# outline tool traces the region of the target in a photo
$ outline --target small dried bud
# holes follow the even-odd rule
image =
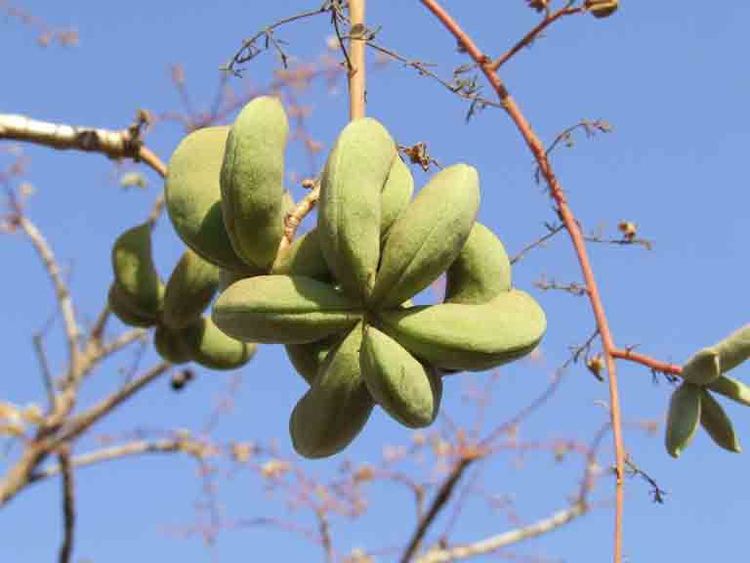
[[[619,0],[586,0],[585,5],[586,9],[593,15],[598,18],[607,18],[619,9]]]
[[[289,471],[290,467],[289,463],[285,461],[276,459],[271,459],[261,466],[260,470],[263,477],[270,479],[276,479],[282,476]]]
[[[301,187],[308,190],[312,190],[315,186],[315,180],[312,178],[304,178],[301,182]]]
[[[373,468],[369,465],[363,465],[354,472],[353,477],[355,482],[367,482],[371,481],[374,477],[375,473]]]
[[[628,221],[623,221],[618,224],[618,229],[622,234],[624,239],[628,241],[632,241],[637,235],[637,226],[635,223]]]
[[[586,360],[586,365],[589,370],[598,380],[602,381],[603,379],[601,374],[604,368],[604,361],[601,355],[597,353],[597,355],[591,357]]]
[[[244,443],[236,442],[231,447],[231,455],[234,460],[239,463],[245,463],[249,461],[253,454],[255,449],[254,445],[251,443]]]
[[[527,0],[529,7],[539,12],[540,12],[548,8],[549,0]]]

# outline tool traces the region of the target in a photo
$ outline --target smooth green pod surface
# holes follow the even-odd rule
[[[253,271],[234,251],[224,224],[221,205],[220,174],[229,127],[223,126],[196,130],[182,140],[170,159],[165,186],[166,207],[171,221],[177,233],[187,246],[210,262],[227,269],[240,272]]]
[[[470,166],[459,164],[444,169],[435,175],[397,219],[393,225],[385,242],[380,266],[369,302],[387,307],[396,306],[428,286],[446,270],[460,253],[471,231],[479,204],[479,182],[476,170]]]
[[[480,304],[491,300],[500,293],[511,289],[511,266],[504,246],[489,228],[477,222],[475,223],[465,244],[456,259],[447,270],[445,303],[461,303]]]
[[[238,368],[247,363],[254,354],[256,347],[255,343],[241,342],[228,336],[218,329],[211,319],[204,317],[184,331],[186,345],[189,350],[192,359],[205,367],[216,370],[229,370]]]
[[[204,260],[189,248],[178,262],[167,283],[164,298],[164,304],[163,319],[164,323],[173,328],[183,328],[200,318],[203,312],[211,301],[217,290],[218,285],[219,271],[218,267]]]
[[[287,117],[281,102],[276,97],[262,96],[251,100],[241,111],[232,125],[227,140],[220,178],[222,212],[225,225],[235,252],[248,263],[262,269],[270,266],[274,259],[282,236],[287,203],[284,199],[285,191],[283,186],[284,168],[284,155],[289,127]]]
[[[379,314],[384,330],[416,356],[437,367],[450,370],[482,371],[522,357],[532,351],[540,341],[546,329],[546,318],[542,309],[532,297],[523,291],[514,289],[500,294],[490,302],[478,305],[451,303],[384,311]]]
[[[287,355],[296,371],[310,384],[311,384],[319,372],[321,366],[331,348],[335,345],[336,335],[317,341],[304,344],[294,344],[284,345]]]
[[[438,411],[442,394],[442,381],[438,375],[429,371],[394,339],[369,325],[366,329],[361,352],[361,364],[362,374],[370,394],[383,409],[396,420],[407,427],[418,428],[430,425],[434,420]]]
[[[728,376],[723,375],[705,386],[709,389],[723,395],[743,405],[750,406],[750,387],[742,382]]]
[[[279,254],[271,272],[274,274],[307,276],[322,281],[331,281],[331,273],[322,252],[317,228],[309,231],[298,238],[288,247]]]
[[[301,455],[308,458],[319,458],[333,455],[346,447],[361,431],[370,415],[374,404],[360,373],[360,364],[359,360],[362,337],[362,327],[359,323],[329,353],[311,387],[294,408],[290,420],[290,433],[295,450]]]
[[[722,373],[728,372],[750,358],[750,323],[733,332],[730,336],[713,346],[720,359],[720,364]]]
[[[741,449],[740,443],[729,418],[722,407],[710,393],[702,388],[700,422],[703,427],[711,437],[715,443],[726,450],[739,453]]]
[[[361,318],[361,312],[355,302],[327,284],[307,277],[271,275],[254,277],[238,281],[225,290],[216,301],[213,308],[213,320],[223,332],[237,339],[258,342],[291,344],[312,342],[351,327]]]
[[[372,118],[361,118],[350,122],[341,132],[327,160],[322,176],[319,206],[318,227],[321,248],[331,270],[347,292],[353,297],[362,299],[369,295],[373,285],[380,255],[381,192],[396,154],[395,143],[384,127]]]
[[[135,327],[147,328],[155,325],[158,321],[158,316],[152,314],[144,313],[134,306],[129,297],[123,293],[123,290],[113,283],[110,287],[108,295],[108,305],[110,309],[119,320],[125,324]]]
[[[191,352],[185,341],[185,332],[179,329],[173,329],[164,325],[158,325],[154,333],[153,341],[156,350],[163,359],[174,364],[181,364],[190,361],[192,358]]]
[[[672,457],[678,458],[691,441],[697,429],[701,416],[701,395],[702,389],[698,386],[688,383],[683,383],[673,392],[670,402],[667,421],[665,444],[668,452]]]
[[[717,352],[711,348],[706,348],[693,355],[684,365],[681,374],[684,380],[697,385],[705,385],[719,378],[721,374],[720,358]]]
[[[113,246],[112,253],[112,265],[116,284],[129,301],[142,313],[147,316],[154,316],[158,314],[162,306],[163,288],[154,264],[152,256],[151,231],[148,222],[127,230],[118,237]]]
[[[224,290],[235,282],[240,280],[249,277],[248,275],[221,268],[218,275],[218,291],[223,292]]]
[[[381,220],[380,224],[381,234],[381,238],[386,235],[393,223],[408,205],[411,199],[414,189],[414,180],[408,165],[397,155],[394,159],[386,181],[382,188],[381,197]]]

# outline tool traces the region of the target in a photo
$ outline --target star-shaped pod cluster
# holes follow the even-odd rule
[[[350,443],[363,427],[376,403],[406,427],[424,427],[434,420],[440,404],[444,372],[486,370],[524,356],[536,347],[546,328],[545,314],[531,296],[511,287],[510,265],[502,244],[490,230],[475,221],[479,205],[479,180],[475,169],[462,163],[440,170],[412,200],[413,180],[385,127],[372,118],[355,119],[341,133],[328,158],[322,177],[317,226],[276,256],[270,250],[279,239],[277,211],[283,213],[279,162],[283,168],[283,146],[277,131],[267,132],[268,115],[244,109],[229,134],[221,166],[219,199],[220,216],[206,196],[200,221],[172,211],[168,181],[167,201],[177,230],[196,251],[209,248],[238,279],[227,286],[214,304],[212,319],[225,334],[244,341],[284,344],[296,369],[307,379],[311,387],[293,410],[289,428],[296,451],[309,458],[333,455]],[[444,273],[448,276],[444,303],[414,307],[409,300]],[[262,186],[279,184],[272,198]],[[197,244],[201,236],[212,240]]]

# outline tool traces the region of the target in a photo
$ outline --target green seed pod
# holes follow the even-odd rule
[[[409,309],[384,311],[379,314],[384,331],[419,358],[438,368],[452,370],[482,371],[512,361],[528,354],[537,346],[546,329],[546,320],[544,312],[534,299],[525,292],[514,289],[500,294],[492,301],[479,305],[453,303],[414,307]]]
[[[313,229],[298,238],[288,247],[279,254],[272,269],[272,274],[293,275],[300,275],[323,281],[331,281],[331,274],[322,252],[317,229]]]
[[[180,259],[168,281],[165,292],[163,322],[172,328],[183,328],[200,318],[203,312],[210,303],[216,292],[218,284],[219,270],[216,266],[204,260],[189,248]]]
[[[189,350],[192,359],[207,368],[217,370],[229,370],[236,369],[246,364],[255,353],[256,345],[252,343],[241,342],[228,336],[218,329],[211,319],[203,317],[188,329],[183,330],[185,337],[185,345]]]
[[[610,16],[618,10],[619,6],[619,0],[586,0],[585,6],[591,14],[597,18],[605,18]]]
[[[737,402],[746,406],[750,406],[750,387],[743,383],[735,379],[728,376],[723,375],[706,386],[708,389],[725,396]]]
[[[236,282],[220,295],[213,307],[213,320],[223,332],[240,340],[268,343],[297,344],[317,341],[329,335],[351,328],[361,317],[362,313],[357,304],[329,285],[307,277],[271,275],[253,277]]]
[[[386,181],[382,188],[381,197],[381,220],[380,224],[381,238],[385,236],[394,222],[410,202],[414,188],[414,181],[409,167],[403,162],[401,158],[397,155],[394,159]]]
[[[330,268],[344,288],[352,297],[363,298],[369,295],[373,285],[380,255],[381,192],[386,181],[396,153],[395,143],[383,126],[373,118],[362,118],[350,122],[340,134],[329,156],[322,176],[319,206],[318,227],[321,248]]]
[[[186,245],[208,261],[226,269],[241,272],[255,271],[235,253],[226,230],[222,214],[220,185],[219,181],[225,144],[230,128],[223,126],[196,130],[183,139],[173,154],[169,162],[165,188],[166,206],[171,221],[177,233]]]
[[[364,426],[372,410],[373,401],[361,376],[359,359],[362,336],[362,326],[358,323],[340,343],[330,351],[311,387],[294,408],[290,420],[290,433],[295,450],[301,455],[308,458],[320,458],[330,456],[342,450],[357,436]]]
[[[703,388],[701,391],[701,409],[700,420],[701,424],[716,444],[725,449],[737,453],[741,452],[741,447],[738,438],[735,433],[732,423],[722,407],[710,393]]]
[[[295,344],[285,345],[286,352],[296,371],[311,385],[317,375],[322,364],[328,353],[336,342],[338,338],[334,336],[317,341],[305,344]]]
[[[130,326],[136,327],[147,328],[155,325],[158,321],[158,316],[144,313],[134,306],[131,298],[122,292],[124,291],[113,283],[110,287],[108,295],[108,305],[110,309],[121,322]]]
[[[223,292],[224,290],[235,282],[246,278],[251,276],[229,270],[223,269],[219,269],[218,280],[218,291]]]
[[[747,324],[734,332],[726,338],[712,347],[718,355],[722,373],[728,372],[750,358],[750,324]]]
[[[511,265],[503,245],[490,229],[479,223],[475,223],[463,249],[447,271],[445,303],[459,303],[480,304],[491,300],[500,293],[511,289]]]
[[[262,96],[251,100],[239,114],[229,132],[220,178],[222,207],[224,222],[235,252],[248,263],[265,270],[274,260],[283,233],[285,208],[283,180],[284,176],[284,155],[289,127],[286,114],[280,101],[276,97]]]
[[[673,392],[670,402],[667,423],[665,443],[668,453],[673,457],[678,458],[692,440],[701,418],[701,387],[688,383],[683,383]]]
[[[382,258],[370,302],[385,307],[396,306],[428,286],[444,272],[460,253],[471,231],[479,204],[479,185],[477,172],[474,168],[463,164],[458,164],[444,169],[434,176],[393,224],[384,245]]]
[[[151,231],[149,223],[144,223],[126,231],[118,237],[113,246],[112,253],[112,265],[116,284],[122,292],[138,311],[148,317],[156,316],[162,308],[163,288],[152,259]]]
[[[706,348],[693,355],[683,366],[681,375],[685,381],[697,385],[706,385],[719,378],[721,374],[720,358],[714,349]]]
[[[403,425],[412,428],[418,428],[430,425],[437,415],[442,394],[442,380],[438,375],[427,369],[397,342],[385,334],[371,326],[366,328],[361,353],[361,366],[363,378],[372,397],[386,412]]]
[[[185,341],[185,331],[183,330],[170,328],[164,325],[158,325],[154,333],[153,342],[157,351],[162,358],[167,361],[176,364],[182,364],[191,361],[191,352]]]

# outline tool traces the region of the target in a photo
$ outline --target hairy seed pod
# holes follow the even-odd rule
[[[157,316],[162,308],[163,292],[162,284],[153,262],[150,225],[145,223],[127,230],[118,237],[113,246],[112,253],[112,265],[116,284],[122,292],[138,311],[149,317]]]
[[[230,370],[239,368],[248,362],[254,354],[256,347],[255,343],[241,342],[230,337],[217,328],[210,318],[203,317],[183,331],[186,346],[190,351],[191,358],[204,367],[215,370]]]
[[[218,278],[218,291],[223,292],[224,290],[235,282],[245,278],[250,277],[248,275],[221,268],[219,271]]]
[[[268,343],[296,344],[317,341],[329,335],[351,328],[361,317],[362,313],[357,304],[328,284],[304,276],[291,276],[271,275],[253,277],[236,282],[220,295],[213,307],[213,318],[218,327],[227,334],[240,340]]]
[[[396,306],[428,286],[444,272],[460,253],[471,231],[479,204],[479,182],[475,168],[462,164],[458,164],[444,169],[434,176],[393,224],[384,245],[381,262],[370,301],[383,307]]]
[[[234,251],[224,224],[221,205],[220,174],[229,127],[223,126],[196,130],[182,140],[170,159],[165,186],[166,207],[171,221],[177,233],[186,245],[208,261],[223,268],[239,272],[253,272],[257,270],[244,262]]]
[[[740,328],[712,347],[718,355],[722,373],[728,372],[750,358],[750,323]]]
[[[750,406],[750,387],[742,382],[728,376],[724,375],[706,385],[706,388],[725,396],[737,402],[746,406]]]
[[[386,130],[379,122],[370,118],[362,118],[350,122],[340,134],[327,160],[322,176],[319,206],[318,227],[321,248],[331,270],[347,292],[353,297],[362,299],[369,295],[374,281],[380,255],[381,192],[386,181],[396,153],[395,143]]]
[[[701,395],[702,389],[698,386],[688,383],[683,383],[673,392],[668,412],[665,445],[668,452],[671,456],[677,458],[690,443],[697,429],[701,416]]]
[[[722,407],[710,393],[704,389],[701,389],[701,411],[700,420],[701,424],[716,444],[725,449],[737,453],[741,452],[741,447],[730,419],[729,418]]]
[[[490,302],[478,305],[452,303],[414,307],[407,309],[382,311],[379,315],[385,331],[413,354],[428,363],[441,369],[479,371],[492,368],[527,355],[538,345],[546,329],[546,318],[542,309],[532,297],[523,291],[514,289],[500,294]]]
[[[216,293],[218,285],[219,271],[218,267],[204,260],[189,248],[182,256],[169,279],[165,289],[163,322],[172,328],[183,328],[200,318],[203,312],[210,303]]]
[[[285,212],[284,155],[289,127],[287,117],[281,102],[276,97],[262,96],[251,100],[240,112],[230,130],[227,140],[220,178],[222,211],[225,225],[235,252],[247,262],[261,269],[267,269],[274,260],[283,232]]]
[[[414,182],[413,177],[409,168],[398,155],[394,159],[386,181],[382,188],[381,197],[381,220],[380,224],[381,234],[381,239],[385,236],[394,222],[408,205],[411,199],[414,189]]]
[[[323,281],[330,281],[332,276],[322,252],[317,228],[309,231],[298,238],[288,247],[279,254],[272,269],[272,274],[293,275],[300,275]]]
[[[301,455],[308,458],[320,458],[333,455],[346,447],[361,431],[370,415],[374,404],[361,376],[359,359],[362,336],[362,325],[358,323],[329,353],[311,387],[294,408],[290,420],[290,433],[294,449]]]
[[[110,287],[108,295],[108,305],[110,309],[119,320],[125,324],[134,327],[148,328],[155,325],[158,321],[158,315],[145,313],[138,309],[134,304],[132,298],[125,294],[121,288],[114,283]]]
[[[459,255],[447,271],[445,303],[457,303],[480,304],[491,300],[500,293],[511,289],[511,267],[507,254],[503,245],[490,229],[479,223],[475,223],[467,240]]]
[[[372,397],[389,415],[402,424],[411,428],[418,428],[430,425],[437,415],[442,394],[442,380],[438,375],[427,369],[396,341],[370,325],[366,328],[361,353],[361,363],[362,375]]]
[[[336,335],[317,341],[305,344],[294,344],[284,345],[287,355],[296,371],[310,384],[311,384],[319,372],[321,366],[331,348],[334,346],[339,337]]]
[[[192,359],[190,350],[186,344],[184,330],[176,329],[160,324],[154,332],[153,342],[156,350],[163,359],[174,364],[182,364],[188,362]]]

